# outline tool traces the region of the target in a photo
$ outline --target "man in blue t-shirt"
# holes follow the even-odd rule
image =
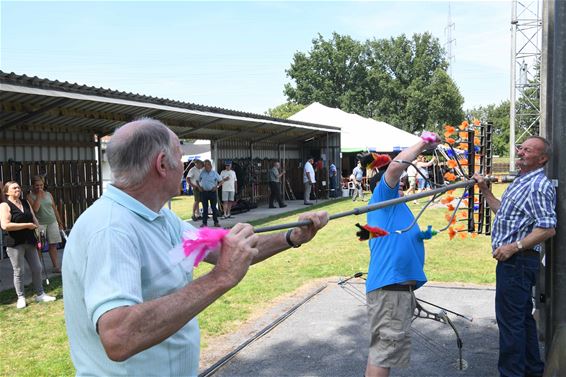
[[[369,245],[371,254],[366,287],[368,314],[371,336],[366,372],[366,376],[388,376],[392,367],[407,367],[410,359],[410,326],[416,302],[413,292],[427,281],[423,270],[424,264],[424,243],[420,236],[420,230],[417,224],[407,231],[400,234],[395,231],[407,228],[414,220],[414,216],[406,204],[404,203],[367,213],[367,223],[371,226],[377,226],[388,231],[389,236],[370,239]],[[436,134],[436,141],[422,140],[401,152],[389,165],[373,192],[370,204],[392,199],[403,195],[402,189],[399,185],[400,178],[408,165],[397,161],[412,161],[424,150],[436,148],[440,140]]]

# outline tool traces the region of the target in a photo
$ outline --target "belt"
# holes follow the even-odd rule
[[[200,191],[203,192],[215,192],[218,190],[202,190],[204,191]]]
[[[523,250],[519,251],[516,253],[515,254],[520,256],[524,256],[539,257],[540,255],[540,253],[532,249],[525,249],[527,250]]]
[[[380,289],[388,291],[411,291],[415,289],[415,286],[406,284],[407,285],[399,284],[391,284],[381,287]]]

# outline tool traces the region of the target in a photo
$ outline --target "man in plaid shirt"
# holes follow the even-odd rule
[[[498,261],[496,269],[496,316],[499,329],[500,349],[498,367],[501,376],[542,376],[545,367],[540,356],[536,326],[532,313],[532,288],[535,284],[539,267],[541,243],[555,234],[556,220],[555,206],[556,202],[556,193],[551,181],[545,176],[543,167],[551,157],[551,146],[543,137],[533,136],[525,140],[517,149],[517,166],[521,173],[506,190],[500,201],[494,196],[481,176],[475,175],[479,187],[495,215],[492,234],[493,257]]]

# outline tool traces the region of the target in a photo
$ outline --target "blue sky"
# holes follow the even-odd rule
[[[184,1],[162,2],[128,1],[83,2],[79,1],[55,2],[1,1],[0,5],[1,21],[0,69],[4,71],[72,82],[238,110],[261,113],[284,102],[283,85],[289,81],[285,73],[295,52],[309,50],[318,32],[328,39],[332,32],[349,35],[360,41],[428,31],[445,43],[444,31],[448,18],[448,1],[312,2],[194,2]],[[456,25],[454,35],[456,42],[453,76],[465,99],[465,108],[500,102],[509,98],[510,66],[510,29],[511,5],[509,1],[451,1],[452,18]]]

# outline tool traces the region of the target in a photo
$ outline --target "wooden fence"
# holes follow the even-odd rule
[[[23,194],[27,195],[31,188],[31,180],[34,175],[42,175],[45,179],[45,189],[53,195],[59,212],[65,223],[67,229],[71,228],[80,214],[88,208],[100,195],[100,186],[97,160],[75,160],[73,161],[43,161],[39,162],[19,161],[8,161],[0,163],[0,178],[1,182],[16,181],[21,185]]]

